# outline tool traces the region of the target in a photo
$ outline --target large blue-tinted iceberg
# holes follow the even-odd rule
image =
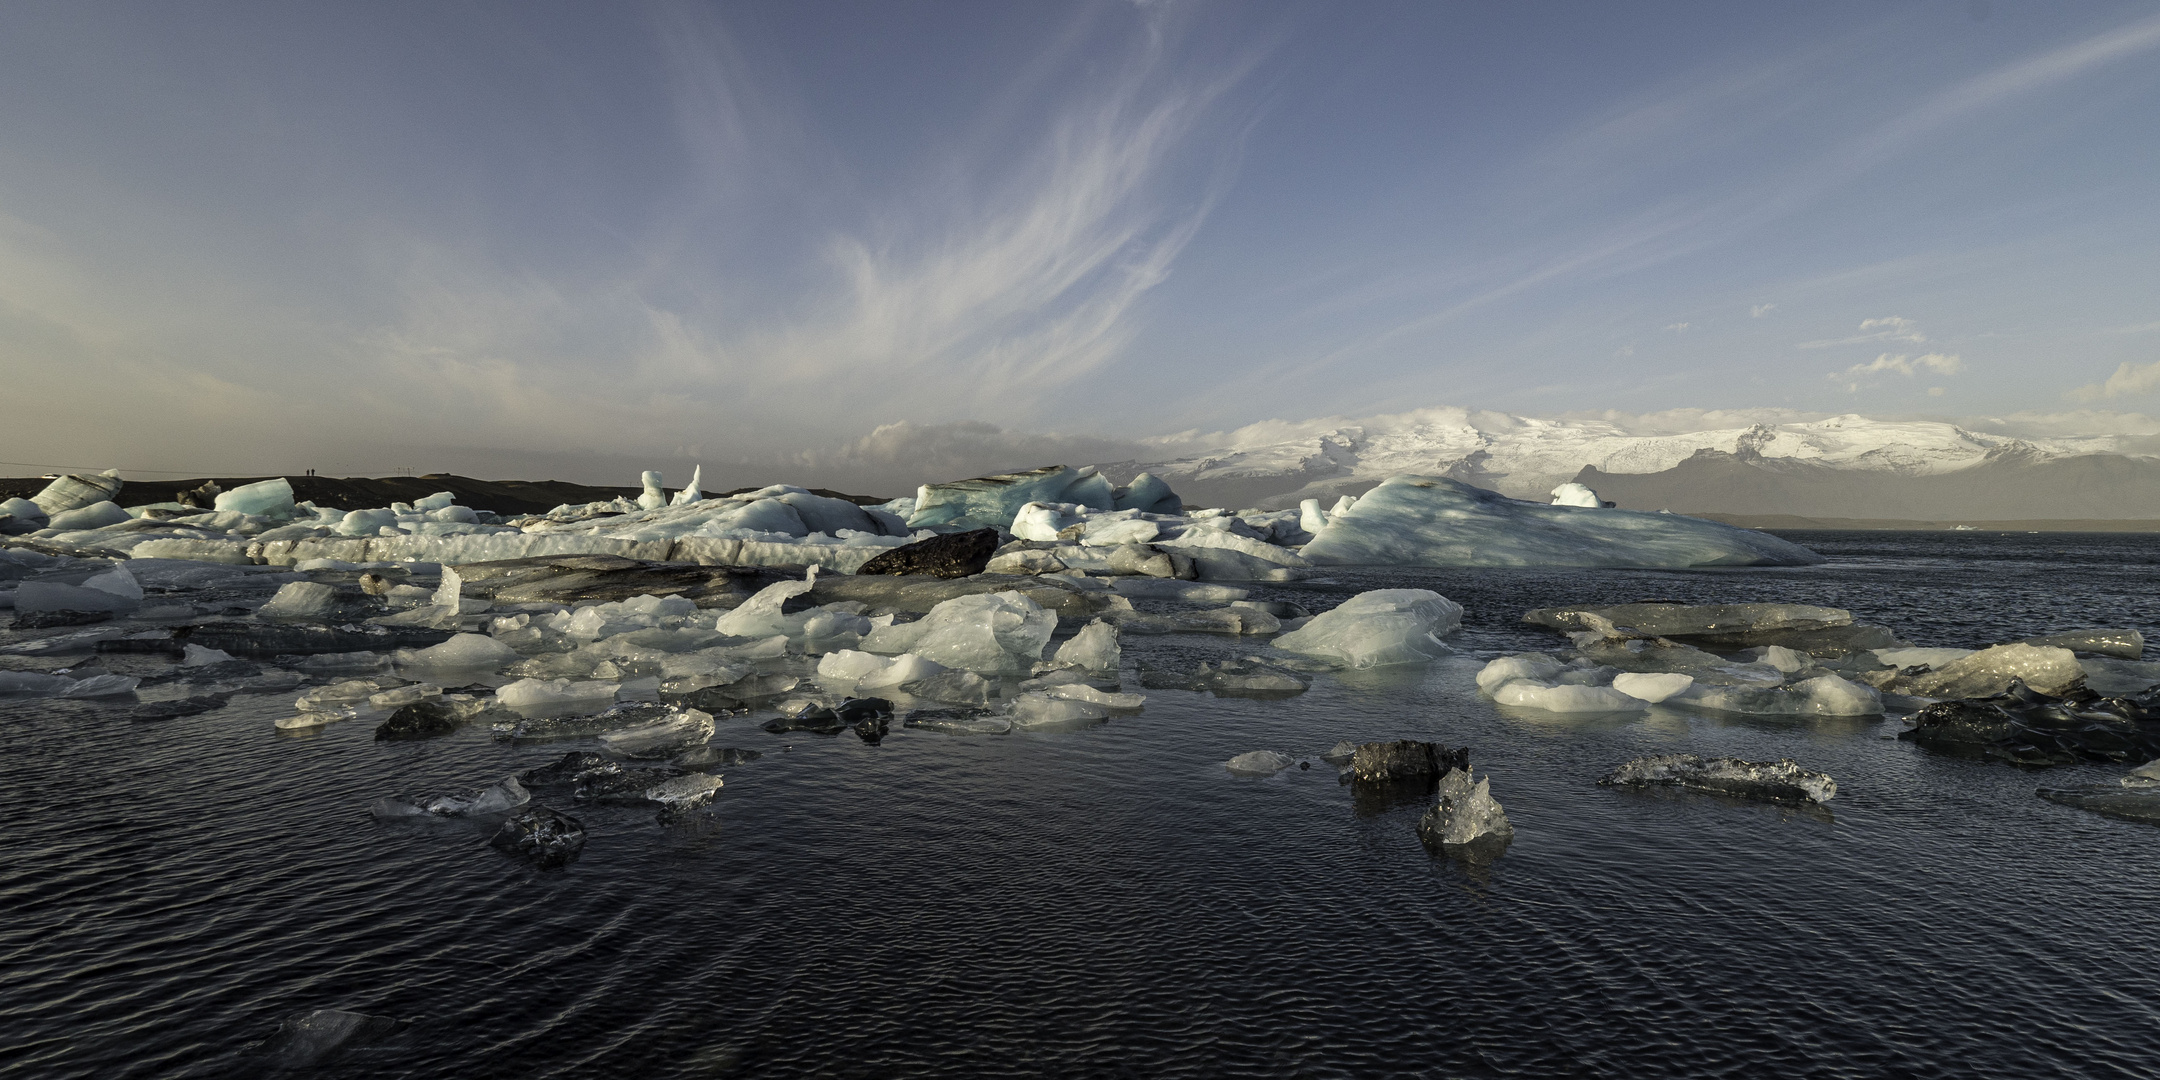
[[[1541,504],[1516,500],[1448,478],[1404,474],[1392,477],[1348,507],[1328,516],[1327,526],[1303,549],[1304,558],[1317,565],[1410,565],[1444,567],[1595,567],[1682,568],[1703,566],[1802,565],[1823,561],[1809,550],[1765,533],[1675,514]]]

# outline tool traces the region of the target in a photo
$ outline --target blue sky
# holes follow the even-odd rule
[[[184,471],[515,467],[579,456],[725,460],[824,452],[892,421],[1113,437],[1455,403],[1530,414],[1766,407],[1890,416],[2021,417],[2065,427],[2151,426],[2160,362],[2160,8],[2149,3],[1330,3],[398,4],[12,4],[0,9],[0,371],[13,389],[0,459]]]

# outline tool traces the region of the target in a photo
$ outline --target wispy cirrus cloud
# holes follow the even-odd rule
[[[1818,349],[1886,341],[1903,341],[1924,345],[1928,339],[1920,333],[1914,321],[1898,316],[1864,319],[1859,325],[1859,333],[1849,337],[1818,340],[1796,343],[1795,348]]]

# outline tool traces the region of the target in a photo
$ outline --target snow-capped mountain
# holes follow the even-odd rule
[[[1845,470],[1908,476],[1946,474],[2005,457],[2032,462],[2077,455],[2122,452],[2114,436],[2032,439],[1978,431],[1947,422],[1875,420],[1855,414],[1817,419],[1781,419],[1776,413],[1734,414],[1702,413],[1651,424],[1642,419],[1544,419],[1446,406],[1358,420],[1338,417],[1293,422],[1266,421],[1228,432],[1187,432],[1145,441],[1163,457],[1137,466],[1162,476],[1188,497],[1221,504],[1283,504],[1407,472],[1451,475],[1519,498],[1541,498],[1589,466],[1606,473],[1649,474],[1670,470],[1703,449],[1764,460],[1786,460]],[[1693,417],[1715,425],[1700,430],[1671,430]]]

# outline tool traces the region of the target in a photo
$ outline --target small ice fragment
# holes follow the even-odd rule
[[[1248,776],[1271,776],[1296,763],[1294,758],[1281,752],[1268,750],[1256,750],[1237,755],[1225,762],[1227,770],[1234,774]]]
[[[337,593],[332,585],[310,581],[294,581],[283,585],[271,598],[255,611],[256,617],[265,618],[307,620],[323,620],[328,618],[337,606]]]
[[[1551,491],[1551,505],[1590,508],[1602,508],[1603,504],[1596,492],[1585,485],[1574,482],[1567,482],[1560,485]]]
[[[1692,676],[1680,673],[1639,673],[1629,672],[1616,675],[1611,686],[1617,691],[1645,702],[1656,704],[1685,691],[1693,685],[1695,680]]]
[[[1468,769],[1453,769],[1440,778],[1436,802],[1421,819],[1418,828],[1421,837],[1429,844],[1451,847],[1484,843],[1504,844],[1513,838],[1513,830],[1500,803],[1490,795],[1489,777],[1473,782]]]
[[[1686,754],[1645,756],[1626,762],[1598,782],[1610,786],[1677,786],[1762,801],[1828,803],[1838,791],[1835,781],[1825,774],[1804,770],[1788,759],[1768,763]]]
[[[190,643],[185,646],[180,664],[183,667],[197,667],[234,661],[234,657],[225,651],[208,648]]]
[[[1051,662],[1058,667],[1075,668],[1098,673],[1112,673],[1119,669],[1121,656],[1116,627],[1098,619],[1089,622],[1071,639],[1060,645],[1052,654]]]

